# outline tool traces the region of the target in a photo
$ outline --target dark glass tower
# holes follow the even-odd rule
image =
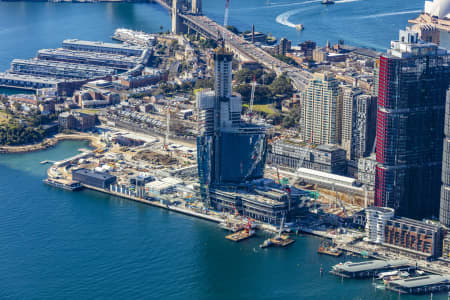
[[[442,184],[441,191],[440,210],[440,214],[439,218],[441,223],[446,226],[450,228],[450,88],[447,92],[447,96],[445,118],[445,124],[444,133],[445,135],[443,145],[442,173]]]
[[[450,77],[449,58],[447,51],[433,44],[420,41],[416,33],[408,30],[400,30],[399,41],[393,41],[387,54],[380,57],[378,98],[376,151],[377,161],[375,187],[375,205],[394,208],[398,215],[414,218],[437,217],[439,212],[439,200],[441,180],[442,150],[442,142],[444,130],[445,100]]]
[[[197,93],[198,127],[199,135],[197,139],[197,159],[201,193],[203,198],[207,199],[211,188],[216,189],[224,186],[231,187],[242,186],[253,180],[263,178],[266,158],[267,141],[265,127],[247,123],[241,120],[242,103],[240,95],[232,94],[232,54],[221,48],[217,48],[215,55],[215,91],[204,91]]]

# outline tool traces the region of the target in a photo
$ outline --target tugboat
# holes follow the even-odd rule
[[[336,3],[332,0],[322,0],[322,2],[321,3],[325,5],[328,5]]]
[[[332,246],[332,245],[322,242],[319,248],[318,249],[318,253],[320,254],[324,254],[337,257],[341,256],[343,252],[335,247]]]

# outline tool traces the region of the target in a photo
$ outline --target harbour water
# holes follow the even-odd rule
[[[295,243],[287,248],[275,248],[261,249],[257,246],[266,238],[261,232],[258,237],[239,243],[234,243],[225,239],[226,232],[218,228],[216,224],[100,193],[91,191],[69,192],[52,188],[42,183],[48,166],[39,164],[44,160],[59,160],[76,154],[78,149],[87,147],[87,142],[67,141],[47,150],[33,153],[0,155],[0,299],[224,299],[426,299],[430,297],[401,296],[375,287],[371,280],[342,280],[327,273],[331,266],[346,259],[356,261],[359,257],[337,258],[316,254],[321,239],[305,235],[298,236]],[[434,299],[446,299],[446,295],[434,295]],[[320,276],[321,265],[325,272]]]
[[[253,23],[257,30],[271,33],[279,39],[284,36],[296,42],[311,39],[323,45],[329,40],[334,43],[343,38],[348,44],[384,49],[388,47],[391,40],[396,38],[398,30],[408,24],[407,20],[417,14],[423,8],[424,0],[379,0],[375,1],[363,0],[337,0],[335,5],[322,5],[319,0],[255,0],[235,1],[231,0],[230,5],[230,23],[242,30],[250,30]],[[162,25],[164,31],[170,28],[169,18],[166,10],[156,4],[144,3],[93,3],[89,4],[77,3],[17,2],[0,2],[0,71],[8,69],[12,58],[32,58],[40,48],[57,48],[65,38],[78,38],[94,40],[109,40],[116,27],[126,27],[132,29],[140,29],[150,32],[160,31]],[[225,0],[209,0],[203,2],[204,12],[213,19],[223,23]],[[305,30],[299,33],[294,26],[299,23],[305,25]]]
[[[214,224],[97,192],[85,191],[73,193],[55,189],[41,183],[48,165],[40,165],[41,161],[62,159],[76,154],[78,148],[87,148],[86,142],[67,141],[45,151],[33,153],[0,155],[0,299],[284,299],[429,299],[429,296],[401,296],[376,288],[370,280],[342,280],[327,273],[331,266],[347,258],[335,258],[316,254],[321,239],[304,235],[296,237],[296,243],[285,249],[272,248],[262,250],[257,246],[265,239],[263,235],[237,244],[224,239],[226,234]],[[327,40],[345,39],[350,43],[385,48],[412,14],[402,12],[421,9],[423,1],[413,0],[346,1],[329,7],[322,6],[316,1],[277,1],[248,0],[231,2],[230,23],[247,30],[253,22],[258,30],[271,32],[278,37],[285,36],[296,41],[312,38],[322,44]],[[12,58],[32,58],[38,49],[58,47],[63,39],[71,37],[95,40],[108,40],[116,27],[123,27],[153,31],[169,28],[169,19],[165,10],[159,6],[147,3],[111,3],[95,4],[28,2],[0,2],[0,70],[7,69]],[[224,1],[210,0],[204,2],[205,12],[214,19],[222,20]],[[303,23],[307,29],[300,35],[289,23]],[[434,295],[433,299],[447,299],[446,295]],[[322,277],[319,272],[321,265],[325,271]],[[359,260],[356,256],[348,260]],[[398,15],[385,15],[394,12]]]

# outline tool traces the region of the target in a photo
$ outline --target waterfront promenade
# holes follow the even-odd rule
[[[58,134],[50,138],[46,138],[41,142],[36,144],[17,146],[0,146],[0,153],[22,153],[38,151],[47,149],[54,146],[58,143],[65,140],[88,140],[91,146],[97,148],[104,147],[104,144],[96,137],[91,134],[83,133],[77,133],[75,134]]]

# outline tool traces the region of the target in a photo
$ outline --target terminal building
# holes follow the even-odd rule
[[[341,277],[350,278],[366,278],[375,277],[378,273],[384,272],[403,269],[404,270],[410,268],[408,260],[392,260],[388,261],[376,260],[370,260],[372,261],[352,262],[347,262],[338,264],[332,267],[330,273]]]
[[[67,49],[60,49],[43,49],[38,51],[37,58],[42,60],[59,61],[68,63],[83,64],[95,65],[108,67],[121,70],[125,70],[132,69],[142,63],[142,61],[139,57],[105,53],[88,52],[71,50]]]
[[[107,173],[101,172],[97,172],[92,170],[86,169],[78,169],[72,171],[72,180],[80,182],[82,184],[92,186],[98,188],[104,189],[109,188],[109,186],[115,183],[117,179],[116,176],[111,175]]]
[[[18,74],[4,73],[0,73],[0,86],[9,87],[29,89],[33,89],[50,88],[58,89],[59,84],[63,81],[59,79],[46,77],[41,77],[28,75]]]
[[[102,53],[106,53],[123,55],[130,56],[141,56],[146,48],[138,46],[125,44],[113,43],[107,43],[99,41],[87,41],[75,39],[65,39],[62,44],[63,48],[71,50],[82,51],[86,51]]]
[[[117,73],[114,69],[101,66],[88,65],[56,62],[32,59],[28,60],[18,59],[14,59],[11,64],[10,73],[38,76],[42,76],[67,79],[90,79],[111,77]]]

